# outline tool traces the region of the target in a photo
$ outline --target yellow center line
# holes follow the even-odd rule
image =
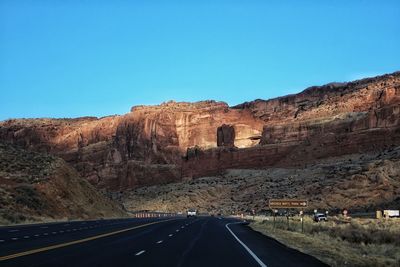
[[[145,224],[120,230],[107,233],[94,236],[69,242],[49,246],[31,250],[23,252],[13,254],[0,257],[0,261],[2,261],[15,258],[33,254],[46,251],[64,247],[86,242],[113,235],[125,232],[144,227],[151,225],[169,221],[173,220],[177,220],[175,219],[167,219],[169,220],[165,220],[153,222]]]

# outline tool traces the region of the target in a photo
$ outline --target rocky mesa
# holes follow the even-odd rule
[[[204,101],[195,103],[183,103],[169,102],[156,106],[141,106],[133,107],[131,112],[122,116],[112,116],[103,118],[53,119],[34,119],[8,120],[0,123],[0,139],[23,147],[29,150],[50,153],[61,157],[77,169],[81,175],[100,188],[115,190],[178,181],[182,179],[182,164],[188,148],[197,147],[204,149],[212,148],[217,146],[217,129],[224,124],[234,125],[235,131],[235,146],[246,147],[257,145],[261,136],[263,125],[262,121],[254,117],[249,110],[230,109],[226,103],[211,101]]]
[[[14,119],[0,122],[0,140],[19,146],[31,151],[44,152],[61,157],[78,171],[81,176],[97,187],[111,191],[116,191],[189,180],[199,177],[219,174],[227,169],[261,169],[273,167],[301,167],[326,158],[357,153],[378,152],[400,145],[400,72],[346,83],[336,83],[308,88],[301,93],[268,100],[257,100],[232,107],[223,102],[209,101],[190,103],[170,101],[156,106],[135,106],[125,115],[100,118],[87,117],[74,119]]]

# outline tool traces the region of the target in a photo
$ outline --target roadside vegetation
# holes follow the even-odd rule
[[[274,228],[273,217],[256,217],[250,225],[253,229],[271,237],[288,246],[299,250],[305,253],[312,255],[331,266],[400,266],[400,219],[394,219],[384,220],[354,218],[350,219],[346,219],[342,217],[329,217],[330,221],[316,223],[309,217],[304,217],[304,232],[302,233],[300,218],[293,217],[289,222],[289,228],[287,222],[286,217],[277,217]]]

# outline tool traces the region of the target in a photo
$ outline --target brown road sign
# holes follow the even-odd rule
[[[308,204],[307,200],[302,200],[284,199],[270,199],[268,202],[269,208],[273,209],[286,208],[304,208],[308,206]]]

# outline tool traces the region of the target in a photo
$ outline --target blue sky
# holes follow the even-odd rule
[[[127,113],[132,105],[145,104],[156,104],[172,99],[178,101],[195,101],[209,99],[224,101],[232,105],[259,98],[266,99],[300,91],[309,86],[336,81],[345,81],[392,72],[400,69],[400,1],[235,1],[204,0],[200,1],[119,1],[1,0],[0,5],[0,119],[27,117],[73,117],[90,115],[101,116]]]

